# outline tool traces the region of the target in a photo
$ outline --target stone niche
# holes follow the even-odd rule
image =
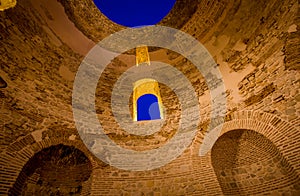
[[[89,183],[90,174],[91,176],[92,167],[91,163],[84,153],[72,146],[67,146],[60,144],[61,145],[52,146],[37,153],[25,164],[16,181],[12,189],[10,190],[9,195],[78,195],[82,194],[90,189]]]
[[[223,192],[226,195],[245,195],[272,194],[294,193],[292,195],[298,195],[300,186],[299,183],[299,177],[294,170],[282,155],[276,146],[267,138],[261,134],[251,130],[234,130],[226,133],[221,136],[214,145],[212,149],[212,164]]]

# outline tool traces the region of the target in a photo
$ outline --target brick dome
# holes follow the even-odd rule
[[[0,12],[0,139],[0,195],[130,195],[300,195],[300,175],[299,137],[300,117],[299,70],[299,3],[295,0],[271,0],[267,1],[253,0],[177,0],[172,10],[158,25],[175,28],[193,37],[205,47],[215,62],[215,67],[220,71],[225,89],[226,107],[223,121],[216,117],[212,118],[212,105],[217,101],[212,98],[209,81],[214,79],[214,75],[202,74],[187,57],[175,51],[155,46],[149,46],[150,61],[159,61],[170,65],[181,73],[189,82],[194,91],[199,108],[191,116],[200,116],[194,138],[181,155],[167,164],[157,168],[141,171],[133,171],[120,169],[109,164],[110,157],[105,148],[101,149],[100,154],[107,157],[107,163],[89,151],[95,143],[85,145],[75,125],[72,107],[72,94],[75,77],[81,63],[95,45],[110,35],[125,29],[109,20],[97,9],[92,0],[71,1],[19,0],[15,7]],[[144,152],[161,148],[173,139],[185,117],[181,99],[171,87],[164,83],[159,83],[160,92],[165,117],[157,132],[149,135],[138,135],[126,131],[115,118],[111,99],[115,85],[123,74],[135,66],[135,50],[128,50],[114,58],[105,68],[99,79],[95,94],[95,112],[106,136],[117,145],[129,151]],[[174,85],[179,89],[187,88],[176,76],[172,78]],[[131,93],[126,108],[131,112],[133,106]],[[170,150],[169,154],[181,147],[181,143]],[[153,158],[153,162],[161,159],[168,154]],[[208,129],[212,123],[215,129]],[[126,87],[131,88],[132,84],[128,83]]]

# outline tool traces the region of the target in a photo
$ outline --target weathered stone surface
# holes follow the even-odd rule
[[[166,62],[179,70],[191,82],[199,101],[199,111],[200,117],[197,135],[192,143],[183,154],[169,164],[155,170],[136,172],[120,170],[104,163],[91,154],[83,143],[75,126],[72,109],[72,92],[74,79],[79,66],[87,52],[99,41],[124,28],[113,23],[100,13],[94,5],[92,0],[72,1],[20,0],[14,8],[0,12],[0,76],[7,84],[6,88],[0,88],[0,195],[6,195],[12,190],[21,193],[35,195],[67,194],[98,195],[220,195],[224,194],[249,195],[299,195],[299,181],[300,168],[299,149],[300,105],[299,84],[300,80],[299,67],[299,6],[297,0],[272,0],[268,1],[252,0],[235,1],[231,0],[210,1],[178,0],[170,14],[159,24],[179,29],[191,35],[203,44],[212,55],[223,77],[223,81],[215,78],[213,74],[204,75],[183,55],[161,48],[149,47],[150,60]],[[141,136],[129,134],[117,123],[111,108],[111,96],[114,85],[122,74],[135,64],[134,51],[128,51],[113,60],[105,69],[99,80],[96,92],[96,112],[99,120],[110,139],[123,148],[139,151],[144,151],[161,147],[170,141],[176,133],[182,119],[181,103],[175,93],[166,84],[159,84],[166,116],[165,123],[159,131],[149,136]],[[228,135],[222,135],[214,146],[213,151],[202,157],[198,156],[199,149],[205,137],[210,121],[218,126],[218,118],[211,119],[212,102],[208,82],[214,87],[218,83],[224,82],[226,89],[227,112],[223,129],[229,131]],[[184,85],[174,78],[174,82],[179,88],[184,89]],[[235,135],[233,130],[244,130],[242,135]],[[128,110],[132,110],[131,98],[128,102]],[[194,119],[196,114],[189,114],[188,118]],[[84,112],[86,105],[78,105]],[[56,147],[62,145],[70,147]],[[4,86],[2,80],[0,86]]]
[[[221,137],[218,140],[214,146],[212,152],[212,163],[222,188],[224,195],[256,195],[265,192],[273,186],[276,187],[283,182],[285,183],[285,187],[291,189],[287,192],[292,192],[296,193],[298,189],[294,189],[294,185],[299,183],[292,180],[298,176],[290,166],[285,165],[285,161],[275,145],[270,142],[267,138],[253,131],[245,130],[235,130],[225,134]],[[255,188],[251,188],[254,184]]]

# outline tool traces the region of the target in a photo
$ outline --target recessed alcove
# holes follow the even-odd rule
[[[88,159],[83,152],[73,146],[68,146],[60,144],[46,148],[37,153],[24,165],[13,187],[10,191],[10,195],[79,195],[82,193],[83,187],[89,187],[89,179],[91,174],[92,168],[91,162]]]
[[[299,95],[299,4],[297,0],[274,0],[270,1],[252,0],[198,0],[177,0],[172,10],[158,25],[175,28],[192,36],[208,50],[221,72],[226,92],[226,117],[222,132],[231,131],[220,136],[211,152],[203,156],[199,155],[212,113],[210,91],[205,78],[212,79],[209,75],[198,71],[185,55],[156,46],[147,46],[151,60],[167,63],[183,73],[191,84],[199,102],[200,119],[195,138],[180,157],[160,168],[139,172],[121,170],[103,162],[93,160],[93,167],[85,155],[72,146],[56,145],[62,143],[84,147],[75,125],[72,108],[73,78],[77,74],[80,64],[91,47],[111,35],[125,29],[109,20],[97,9],[92,0],[69,1],[19,0],[15,7],[0,12],[0,75],[5,82],[0,82],[0,195],[98,195],[281,195],[300,195],[299,174],[300,174]],[[135,66],[134,49],[119,55],[108,65],[100,76],[96,92],[95,108],[99,121],[109,139],[122,148],[133,151],[144,152],[164,147],[176,134],[186,116],[182,115],[185,110],[180,100],[170,86],[159,80],[164,118],[150,121],[133,121],[133,91],[130,99],[126,99],[125,109],[120,109],[121,120],[117,119],[113,112],[111,99],[114,86],[123,73]],[[127,119],[131,123],[141,127],[154,124],[158,121],[164,121],[163,126],[151,135],[138,135],[130,133],[121,126],[122,119]],[[175,76],[172,80],[180,88],[186,88]],[[125,84],[132,91],[132,81]],[[89,103],[79,106],[82,111]],[[157,154],[156,161],[165,156]],[[128,111],[129,115],[123,116],[123,111]],[[183,42],[178,48],[185,49]],[[180,148],[180,143],[171,149]]]
[[[267,138],[261,134],[251,130],[233,130],[224,134],[217,140],[212,149],[211,157],[213,166],[224,195],[255,195],[265,193],[274,193],[274,191],[278,191],[279,193],[292,192],[296,193],[299,186],[298,178],[299,178],[294,170],[282,155],[277,147]]]
[[[162,101],[160,93],[159,83],[156,80],[148,78],[144,78],[135,82],[133,86],[133,95],[132,99],[133,103],[133,120],[136,121],[147,121],[152,120],[163,119],[163,111]]]

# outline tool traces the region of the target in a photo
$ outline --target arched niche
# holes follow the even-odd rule
[[[161,119],[160,114],[158,99],[155,95],[151,94],[143,94],[145,95],[140,96],[137,101],[137,121]]]
[[[218,138],[212,149],[211,156],[213,167],[222,190],[225,195],[246,195],[269,194],[279,194],[286,193],[299,194],[300,190],[299,177],[294,170],[282,155],[276,146],[267,138],[261,134],[251,130],[239,129],[227,132]]]
[[[9,191],[9,195],[81,195],[84,186],[88,186],[92,169],[92,165],[90,161],[83,152],[73,146],[67,146],[62,144],[58,144],[44,149],[35,154],[24,166],[13,186]]]
[[[159,119],[163,119],[163,110],[162,101],[160,93],[159,85],[157,81],[153,79],[148,78],[144,78],[135,82],[133,85],[134,86],[133,91],[133,120],[135,121],[152,120]]]

